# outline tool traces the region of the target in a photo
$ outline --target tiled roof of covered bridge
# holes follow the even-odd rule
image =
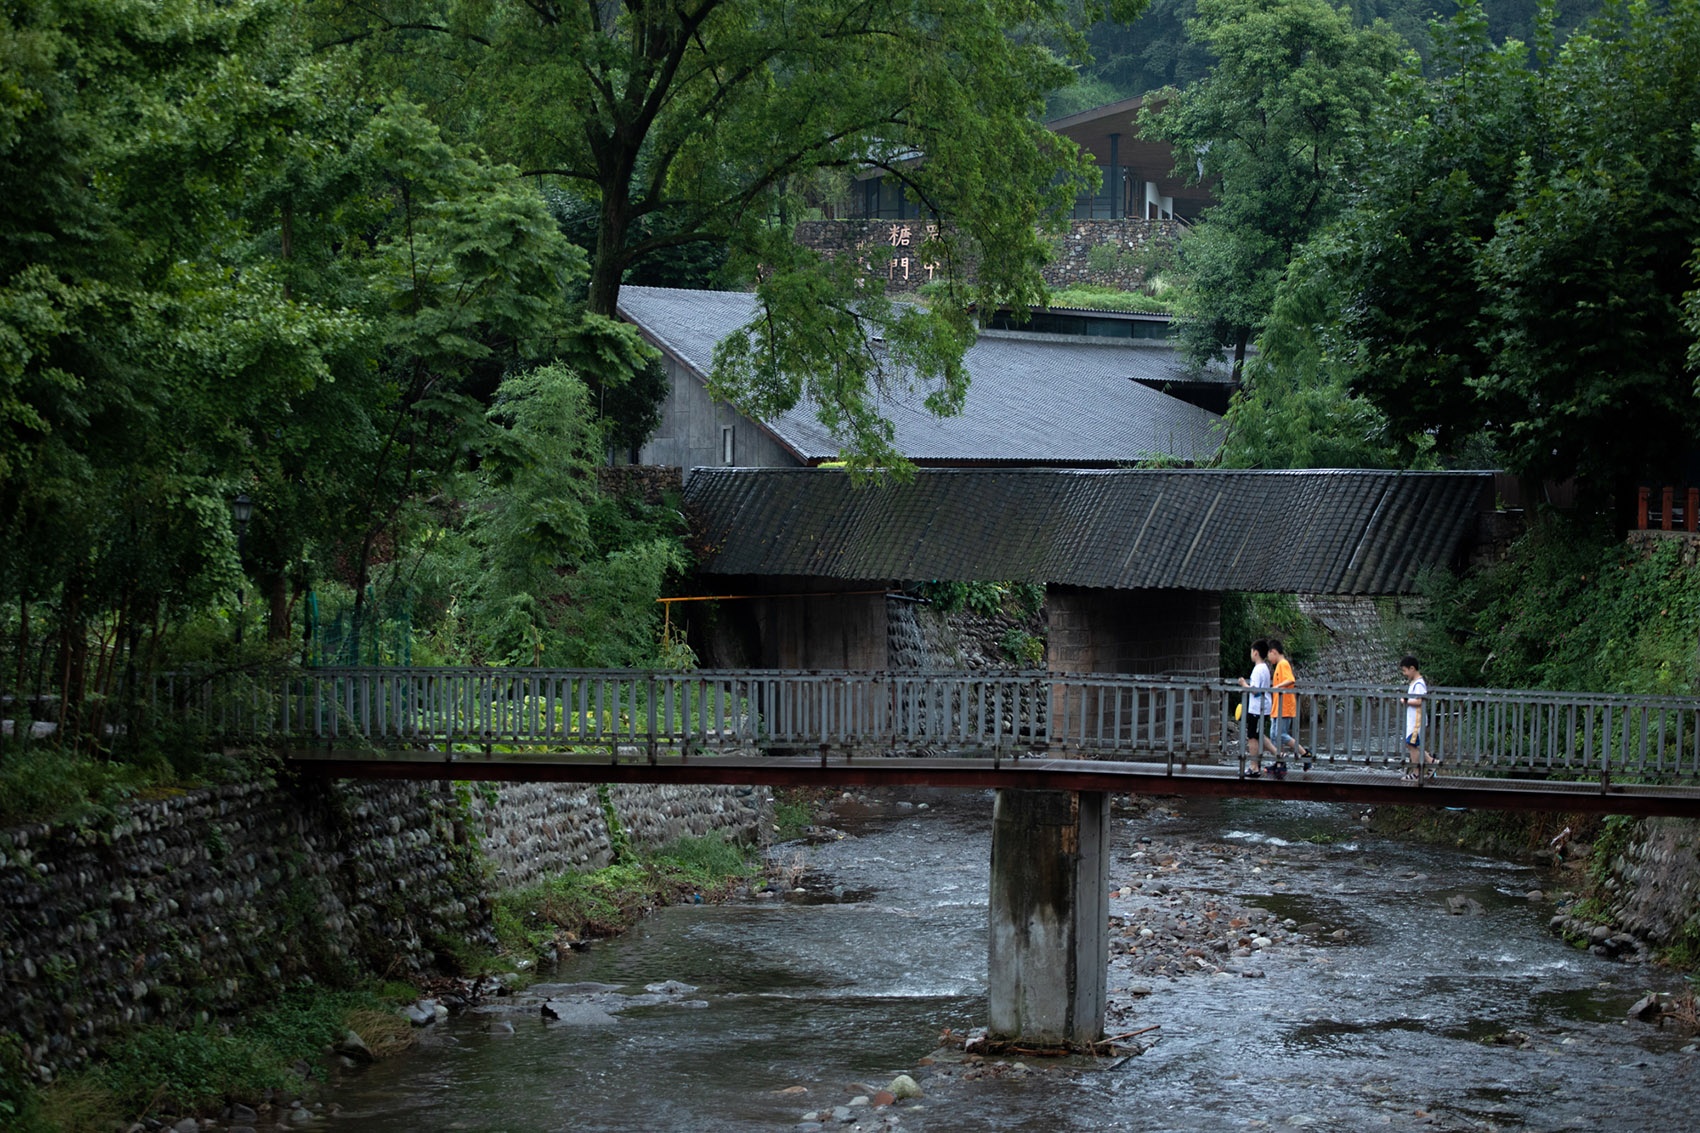
[[[700,570],[719,575],[781,575],[894,580],[1019,580],[1122,589],[1160,588],[1297,593],[1388,594],[1411,592],[1422,569],[1451,562],[1492,480],[1489,473],[1427,473],[1348,470],[1270,471],[1170,470],[920,469],[911,483],[855,488],[841,471],[817,469],[699,469],[689,481],[685,499],[700,541]]]

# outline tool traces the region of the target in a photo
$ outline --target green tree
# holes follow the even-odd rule
[[[310,385],[324,375],[323,352],[351,331],[345,312],[288,306],[273,274],[241,271],[243,185],[268,135],[251,129],[277,91],[276,50],[287,12],[270,3],[216,5],[190,0],[112,4],[67,0],[0,10],[0,55],[7,63],[0,91],[0,598],[13,622],[7,675],[22,684],[49,677],[62,690],[62,722],[74,724],[87,694],[109,693],[124,674],[149,663],[183,613],[236,591],[228,510],[247,407]]]
[[[1036,226],[1059,219],[1090,172],[1088,161],[1039,125],[1044,93],[1072,77],[1057,49],[1077,53],[1083,42],[1058,0],[677,0],[638,0],[622,6],[489,0],[442,5],[425,0],[410,7],[322,3],[324,38],[371,52],[375,67],[400,44],[442,62],[411,89],[502,158],[559,185],[597,210],[587,298],[591,313],[613,315],[624,273],[660,250],[710,242],[728,247],[731,270],[755,281],[759,304],[750,344],[717,358],[716,390],[762,417],[810,400],[859,468],[899,464],[879,412],[880,398],[894,386],[924,388],[927,405],[941,414],[959,406],[967,383],[960,357],[972,339],[972,308],[1037,302],[1046,244]],[[944,281],[927,308],[889,303],[879,279],[849,263],[826,263],[790,239],[800,187],[816,170],[883,169],[939,227],[920,253],[941,265]],[[1129,18],[1144,0],[1113,0],[1114,14]]]
[[[1632,476],[1673,474],[1696,440],[1690,328],[1682,323],[1684,295],[1694,287],[1691,259],[1700,235],[1700,165],[1691,124],[1700,119],[1700,6],[1679,0],[1663,12],[1632,3],[1556,50],[1544,33],[1533,60],[1521,43],[1493,48],[1480,10],[1469,4],[1440,36],[1445,74],[1406,91],[1366,152],[1358,197],[1331,240],[1342,350],[1354,358],[1353,386],[1386,414],[1397,437],[1432,435],[1443,455],[1482,435],[1519,471],[1559,480],[1575,476],[1582,489],[1603,496]]]
[[[407,101],[363,98],[345,60],[313,55],[288,0],[134,0],[115,4],[69,0],[0,10],[0,319],[0,595],[8,682],[57,686],[67,718],[163,658],[194,618],[232,603],[243,569],[262,580],[281,637],[292,597],[333,571],[358,585],[395,542],[410,501],[434,493],[486,426],[481,400],[516,363],[570,349],[566,286],[585,267],[530,184],[464,145],[451,144]],[[257,504],[239,565],[228,507],[239,490]]]
[[[1500,215],[1480,265],[1494,365],[1470,386],[1477,398],[1490,404],[1517,403],[1516,416],[1493,421],[1511,466],[1555,481],[1574,474],[1584,483],[1606,489],[1643,476],[1674,476],[1700,438],[1700,405],[1686,357],[1694,339],[1682,322],[1682,297],[1695,284],[1689,261],[1700,240],[1700,163],[1694,123],[1700,122],[1700,3],[1677,0],[1660,9],[1638,0],[1568,41],[1541,77],[1546,149],[1520,156],[1510,207]]]
[[[1423,464],[1429,441],[1420,436],[1401,446],[1390,433],[1388,420],[1377,406],[1351,389],[1357,373],[1351,353],[1339,336],[1337,293],[1329,266],[1332,233],[1324,231],[1308,242],[1278,289],[1270,316],[1247,366],[1247,383],[1233,398],[1225,418],[1227,428],[1219,463],[1226,467],[1271,468],[1397,468]]]
[[[274,166],[254,199],[254,256],[283,279],[293,304],[340,306],[358,315],[364,333],[344,340],[326,361],[332,379],[279,405],[255,405],[246,419],[254,425],[244,456],[257,487],[253,563],[268,579],[277,613],[290,576],[298,592],[334,562],[353,593],[361,617],[373,560],[407,536],[399,528],[415,498],[432,494],[483,432],[485,406],[505,369],[556,353],[576,328],[567,306],[567,285],[584,272],[582,253],[564,240],[541,198],[510,169],[492,165],[466,146],[449,144],[415,106],[402,100],[374,107],[352,100],[340,81],[314,93],[342,103],[337,119],[296,121],[298,145]]]
[[[1540,94],[1525,44],[1514,41],[1495,48],[1480,6],[1467,3],[1455,19],[1435,28],[1437,78],[1402,82],[1391,110],[1375,125],[1357,172],[1354,205],[1331,238],[1327,263],[1344,352],[1354,365],[1353,387],[1385,410],[1400,435],[1413,438],[1431,430],[1441,452],[1451,452],[1492,419],[1513,419],[1519,407],[1458,395],[1490,366],[1491,352],[1483,333],[1483,303],[1476,281],[1480,251],[1493,237],[1498,217],[1509,207],[1520,156],[1539,149]]]
[[[1388,79],[1400,62],[1398,38],[1382,26],[1355,28],[1350,13],[1323,0],[1200,0],[1188,34],[1211,49],[1218,61],[1207,77],[1184,90],[1167,90],[1140,112],[1142,136],[1171,143],[1177,149],[1177,171],[1212,185],[1218,202],[1180,241],[1178,270],[1184,282],[1182,342],[1197,361],[1232,355],[1236,378],[1242,374],[1248,345],[1265,323],[1287,266],[1305,241],[1338,213],[1355,133],[1386,96]]]
[[[477,471],[465,475],[455,510],[462,516],[445,540],[429,552],[424,567],[431,587],[445,592],[449,624],[438,631],[459,638],[465,658],[482,663],[616,667],[654,662],[657,655],[657,599],[667,579],[686,565],[679,528],[656,515],[627,516],[623,503],[599,493],[595,472],[603,439],[590,405],[592,392],[570,367],[557,363],[510,376],[501,385],[489,416],[494,427],[481,441]]]

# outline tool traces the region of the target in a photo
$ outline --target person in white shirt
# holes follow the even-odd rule
[[[1403,702],[1405,709],[1404,740],[1410,765],[1403,778],[1408,781],[1418,781],[1425,772],[1426,765],[1434,762],[1423,752],[1423,730],[1424,703],[1428,690],[1415,656],[1407,655],[1400,661],[1400,670],[1408,685]],[[1433,772],[1427,771],[1432,778]]]
[[[1250,679],[1240,678],[1240,687],[1252,690],[1245,698],[1245,717],[1247,754],[1253,765],[1246,771],[1247,777],[1259,777],[1262,772],[1262,756],[1265,751],[1272,755],[1278,754],[1267,734],[1266,720],[1271,710],[1271,693],[1256,691],[1271,689],[1271,674],[1265,658],[1269,647],[1267,640],[1258,639],[1250,647],[1250,659],[1254,665]]]

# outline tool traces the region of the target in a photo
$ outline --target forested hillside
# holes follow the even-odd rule
[[[1053,112],[1060,115],[1169,86],[1185,86],[1205,76],[1214,59],[1206,46],[1188,39],[1187,22],[1197,15],[1197,0],[1152,0],[1146,13],[1130,23],[1105,22],[1091,32],[1092,62],[1079,69],[1080,82],[1053,95]],[[1356,0],[1345,6],[1360,27],[1381,19],[1426,60],[1432,58],[1431,21],[1454,16],[1458,6],[1450,0]],[[1511,38],[1531,42],[1536,32],[1537,0],[1490,0],[1484,5],[1490,37],[1497,43]],[[1555,6],[1555,30],[1563,36],[1601,12],[1603,0],[1563,0]]]

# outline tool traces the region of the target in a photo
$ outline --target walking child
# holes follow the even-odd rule
[[[1240,687],[1252,690],[1245,699],[1247,754],[1253,765],[1246,771],[1247,777],[1259,777],[1262,772],[1262,756],[1265,751],[1272,755],[1278,754],[1267,734],[1267,720],[1270,710],[1271,693],[1256,691],[1271,689],[1271,675],[1266,659],[1269,643],[1260,638],[1250,646],[1250,656],[1253,666],[1250,679],[1240,678]]]
[[[1310,770],[1311,755],[1299,742],[1297,736],[1297,696],[1292,692],[1282,692],[1297,685],[1293,670],[1285,655],[1284,644],[1280,639],[1269,639],[1266,657],[1274,664],[1272,679],[1275,703],[1271,738],[1278,760],[1286,747],[1290,744],[1295,755],[1303,761],[1302,770]],[[1287,764],[1279,760],[1271,769],[1276,778],[1284,778]]]
[[[1400,672],[1408,684],[1403,702],[1406,714],[1404,740],[1410,765],[1403,777],[1406,781],[1418,781],[1424,774],[1426,765],[1435,761],[1423,751],[1424,702],[1428,690],[1416,657],[1408,654],[1400,662]],[[1432,778],[1434,773],[1430,769],[1427,774]]]

